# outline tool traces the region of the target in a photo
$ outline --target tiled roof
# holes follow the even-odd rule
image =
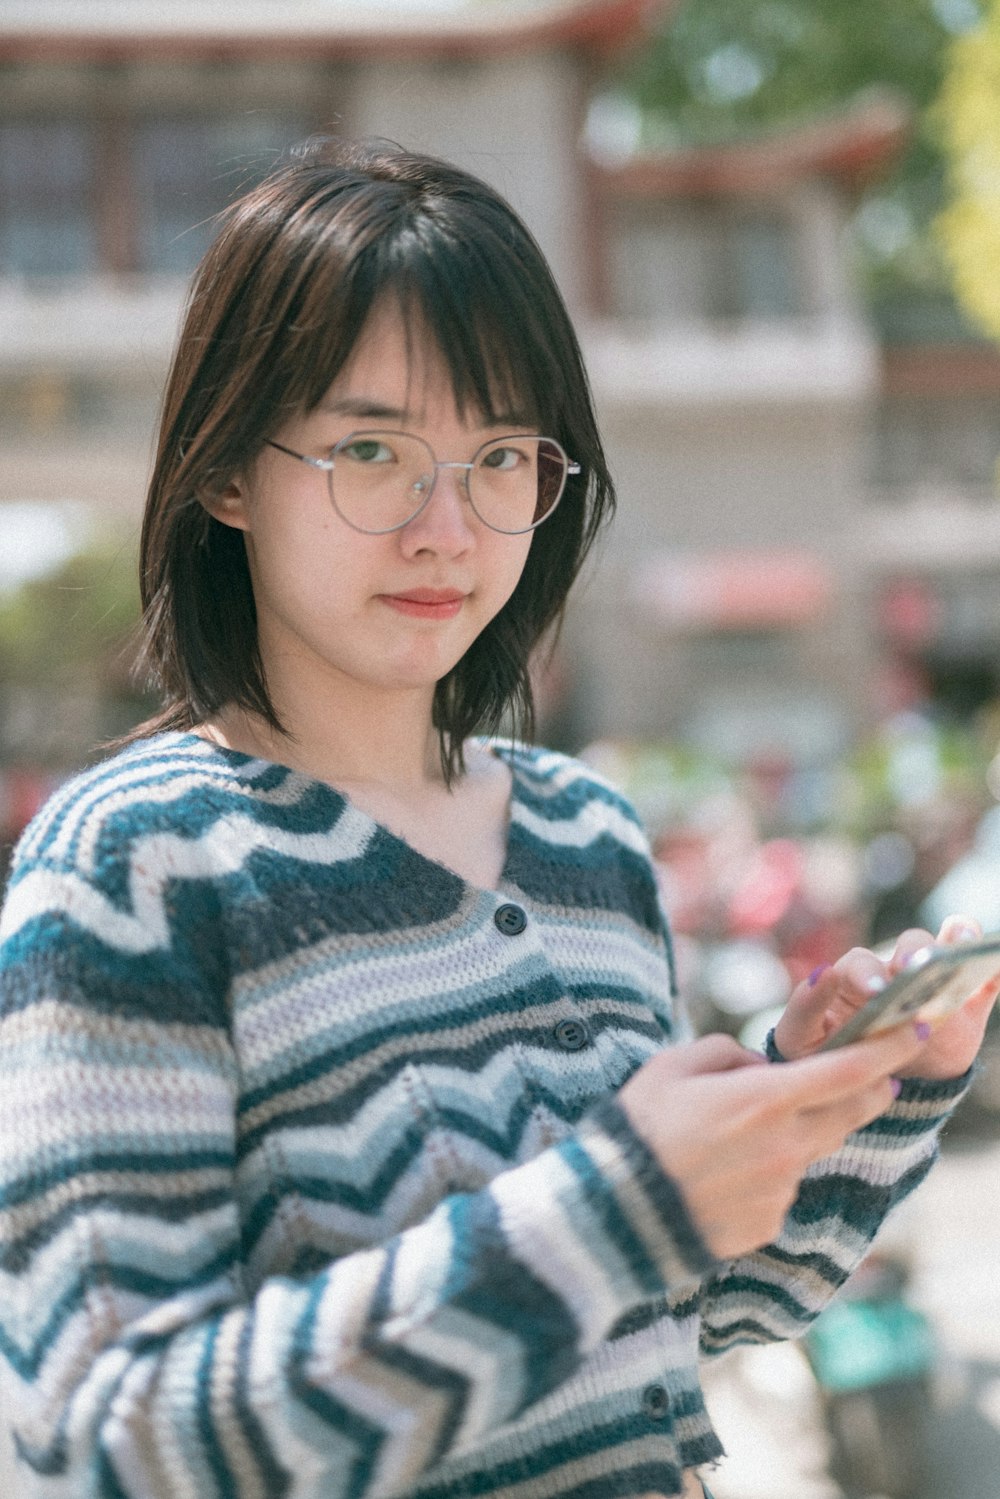
[[[852,106],[819,119],[781,126],[763,135],[711,145],[666,149],[641,153],[619,162],[599,162],[595,169],[602,183],[611,194],[624,197],[723,196],[769,189],[810,176],[832,176],[848,186],[856,186],[893,164],[909,133],[911,122],[907,108],[893,96],[881,94],[860,99]]]
[[[240,0],[239,4],[210,0],[173,0],[151,7],[131,0],[5,0],[0,16],[0,51],[4,55],[99,48],[111,54],[168,46],[193,52],[208,44],[246,52],[262,45],[287,51],[307,44],[329,54],[351,55],[395,52],[469,55],[561,45],[608,53],[635,41],[669,6],[672,0],[286,0],[278,7],[270,0]]]

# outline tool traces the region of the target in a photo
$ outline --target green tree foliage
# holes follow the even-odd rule
[[[953,270],[956,291],[972,318],[994,338],[1000,338],[1000,115],[1000,0],[994,0],[981,27],[954,45],[939,107],[939,120],[949,166],[951,201],[937,225]]]
[[[77,553],[55,572],[23,584],[17,589],[0,597],[0,680],[37,682],[42,679],[56,683],[79,677],[81,673],[114,679],[128,674],[129,639],[138,617],[138,590],[134,578],[134,558],[108,546],[96,545]]]
[[[627,83],[635,98],[650,112],[663,112],[687,140],[717,139],[830,109],[871,86],[891,85],[920,107],[934,99],[943,75],[945,46],[955,32],[975,25],[980,16],[976,0],[815,0],[764,0],[735,7],[726,0],[683,0],[667,13],[660,34],[631,64]]]
[[[139,606],[135,562],[130,549],[96,537],[56,570],[0,595],[0,762],[65,769],[89,760],[99,744],[127,731],[152,710],[152,704],[133,680]]]
[[[983,0],[749,0],[681,0],[666,12],[659,35],[626,63],[618,81],[621,92],[641,108],[645,145],[711,144],[781,127],[833,111],[871,89],[892,90],[913,108],[915,125],[910,145],[891,178],[869,188],[857,209],[858,246],[863,269],[874,294],[901,286],[939,292],[947,281],[931,225],[945,198],[942,150],[932,104],[943,82],[950,42],[979,23]]]

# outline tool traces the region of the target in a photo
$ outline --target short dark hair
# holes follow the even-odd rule
[[[258,647],[254,601],[242,533],[215,520],[202,503],[248,466],[284,422],[317,406],[346,361],[376,303],[395,295],[409,327],[428,330],[441,348],[461,411],[472,407],[489,419],[502,410],[523,409],[580,464],[555,512],[534,535],[524,570],[513,596],[436,688],[435,717],[446,778],[461,768],[465,737],[509,725],[524,738],[534,734],[534,710],[528,665],[533,648],[562,617],[568,590],[615,500],[581,354],[567,311],[541,250],[507,202],[487,184],[448,163],[389,144],[311,140],[229,210],[196,275],[164,398],[157,455],[148,495],[141,540],[142,662],[164,699],[164,709],[136,733],[192,727],[230,704],[251,711],[284,734],[269,695]]]

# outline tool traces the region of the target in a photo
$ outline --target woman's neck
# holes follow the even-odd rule
[[[403,794],[443,783],[438,735],[426,703],[414,700],[401,703],[397,699],[381,713],[378,704],[368,704],[364,711],[294,714],[276,704],[279,719],[289,730],[281,734],[259,716],[236,707],[227,708],[198,728],[199,734],[225,747],[280,763],[336,786],[375,785]]]
[[[446,786],[441,769],[437,733],[424,723],[424,756],[414,753],[417,742],[416,724],[412,739],[403,738],[398,715],[392,720],[395,736],[379,741],[373,724],[371,734],[344,739],[341,723],[331,726],[328,740],[313,723],[308,734],[282,736],[257,717],[232,709],[200,727],[198,733],[222,746],[282,763],[330,785],[348,797],[354,805],[407,842],[417,852],[451,869],[459,877],[481,889],[494,889],[500,880],[505,863],[512,780],[509,767],[484,746],[471,747],[464,774]]]

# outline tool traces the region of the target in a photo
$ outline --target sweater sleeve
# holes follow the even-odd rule
[[[826,1305],[862,1259],[889,1212],[923,1180],[937,1157],[940,1131],[967,1089],[970,1074],[951,1081],[905,1080],[899,1097],[886,1113],[849,1137],[840,1151],[814,1164],[806,1174],[778,1239],[773,1244],[718,1268],[703,1286],[701,1345],[706,1355],[720,1354],[738,1343],[761,1343],[799,1336]]]
[[[766,1343],[800,1336],[834,1296],[864,1256],[890,1211],[922,1182],[937,1157],[940,1132],[968,1088],[971,1074],[946,1083],[909,1079],[892,1107],[882,1116],[850,1136],[840,1151],[814,1164],[806,1174],[777,1241],[754,1252],[713,1268],[704,1280],[697,1299],[701,1315],[700,1346],[706,1356],[718,1355],[741,1343]],[[661,901],[659,906],[665,950],[673,976],[669,921]],[[675,982],[672,986],[680,1023],[674,1026],[678,1040],[689,1037]],[[765,1049],[769,1062],[784,1062],[770,1032]]]
[[[235,1187],[237,1068],[223,1001],[185,945],[182,923],[158,936],[141,920],[142,889],[115,898],[68,872],[30,864],[16,869],[0,933],[0,1418],[16,1448],[21,1499],[172,1499],[179,1494],[243,1499],[285,1492],[289,1474],[307,1475],[309,1491],[361,1499],[401,1493],[444,1457],[468,1450],[568,1377],[622,1317],[668,1292],[697,1284],[713,1263],[669,1181],[648,1166],[619,1109],[598,1107],[564,1140],[473,1193],[445,1198],[424,1220],[371,1249],[344,1256],[316,1273],[247,1284]],[[122,1005],[130,986],[145,1002]]]

